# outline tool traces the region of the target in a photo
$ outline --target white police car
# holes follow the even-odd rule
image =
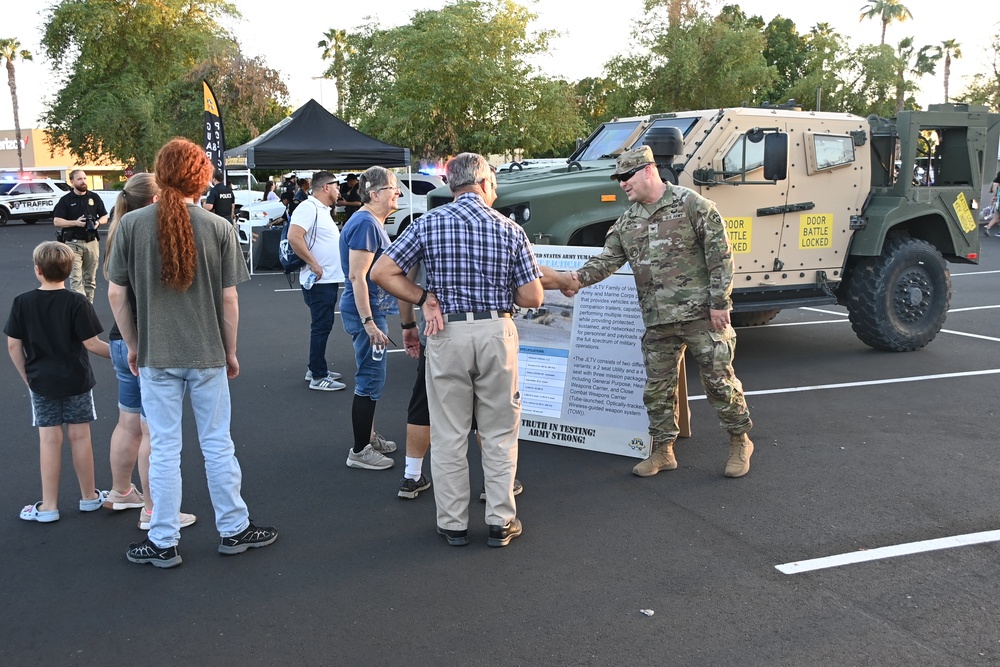
[[[8,219],[19,219],[28,224],[33,224],[42,219],[51,218],[55,205],[71,187],[66,183],[49,179],[12,181],[0,181],[0,226],[6,225]]]

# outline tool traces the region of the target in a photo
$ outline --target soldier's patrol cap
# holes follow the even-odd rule
[[[631,171],[647,164],[655,164],[655,162],[651,148],[645,144],[641,146],[633,148],[623,153],[617,158],[615,170],[610,174],[613,181],[617,176]]]

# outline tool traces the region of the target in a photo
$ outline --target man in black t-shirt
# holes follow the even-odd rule
[[[89,301],[93,303],[96,284],[96,273],[99,262],[100,248],[98,238],[98,228],[107,223],[108,214],[102,198],[89,192],[86,174],[83,170],[77,169],[70,172],[69,181],[73,189],[61,198],[53,210],[54,226],[61,228],[60,237],[74,252],[74,260],[70,280],[70,289],[86,296]]]
[[[356,174],[351,173],[346,176],[344,187],[341,192],[341,197],[336,205],[344,207],[346,215],[345,220],[350,218],[353,214],[361,208],[362,202],[359,192],[359,179]]]
[[[215,170],[212,180],[213,184],[204,203],[204,208],[233,223],[234,195],[232,189],[225,183],[223,182],[224,178],[221,170]]]

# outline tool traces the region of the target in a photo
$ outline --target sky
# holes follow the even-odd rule
[[[345,11],[346,3],[285,3],[272,0],[232,0],[244,17],[230,26],[248,56],[263,56],[268,66],[283,73],[290,92],[289,105],[296,109],[311,98],[334,110],[337,94],[333,82],[319,78],[326,67],[316,45],[328,28],[355,30],[370,17],[387,27],[408,23],[415,11],[441,8],[446,0],[382,0],[372,3],[352,3],[359,10]],[[604,62],[629,50],[633,28],[643,20],[643,0],[616,0],[610,3],[586,3],[579,0],[521,1],[539,17],[532,27],[559,31],[548,57],[538,63],[545,74],[573,81],[602,74]],[[963,88],[963,77],[990,70],[988,47],[995,29],[991,12],[971,0],[904,0],[914,19],[888,26],[886,41],[892,44],[912,35],[917,45],[934,44],[954,38],[962,48],[962,59],[953,60],[950,90],[952,96]],[[51,71],[40,47],[44,10],[52,4],[51,0],[0,0],[4,18],[0,38],[16,36],[34,56],[34,61],[15,62],[21,127],[37,127],[45,96],[55,93]],[[750,15],[760,15],[766,23],[778,15],[792,19],[801,35],[818,22],[827,22],[848,39],[851,46],[879,42],[881,25],[875,20],[859,20],[864,1],[820,2],[816,0],[730,0]],[[943,101],[943,83],[940,74],[923,79],[917,99],[922,105]],[[0,95],[0,131],[14,128],[9,90],[4,86]],[[298,7],[295,18],[286,14],[288,6]],[[724,3],[712,0],[713,14]]]

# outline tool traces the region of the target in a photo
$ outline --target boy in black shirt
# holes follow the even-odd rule
[[[89,362],[88,351],[110,359],[109,345],[97,337],[103,330],[91,303],[82,294],[64,289],[64,282],[72,270],[74,253],[66,244],[50,240],[36,247],[33,254],[35,273],[41,287],[15,297],[4,331],[8,337],[8,352],[18,372],[29,388],[33,415],[33,425],[39,428],[42,487],[42,500],[23,509],[19,518],[30,521],[51,522],[59,520],[58,489],[61,469],[62,425],[66,424],[81,493],[80,511],[92,511],[102,508],[108,492],[95,490],[93,456],[89,424],[96,416],[91,390],[95,381]]]

